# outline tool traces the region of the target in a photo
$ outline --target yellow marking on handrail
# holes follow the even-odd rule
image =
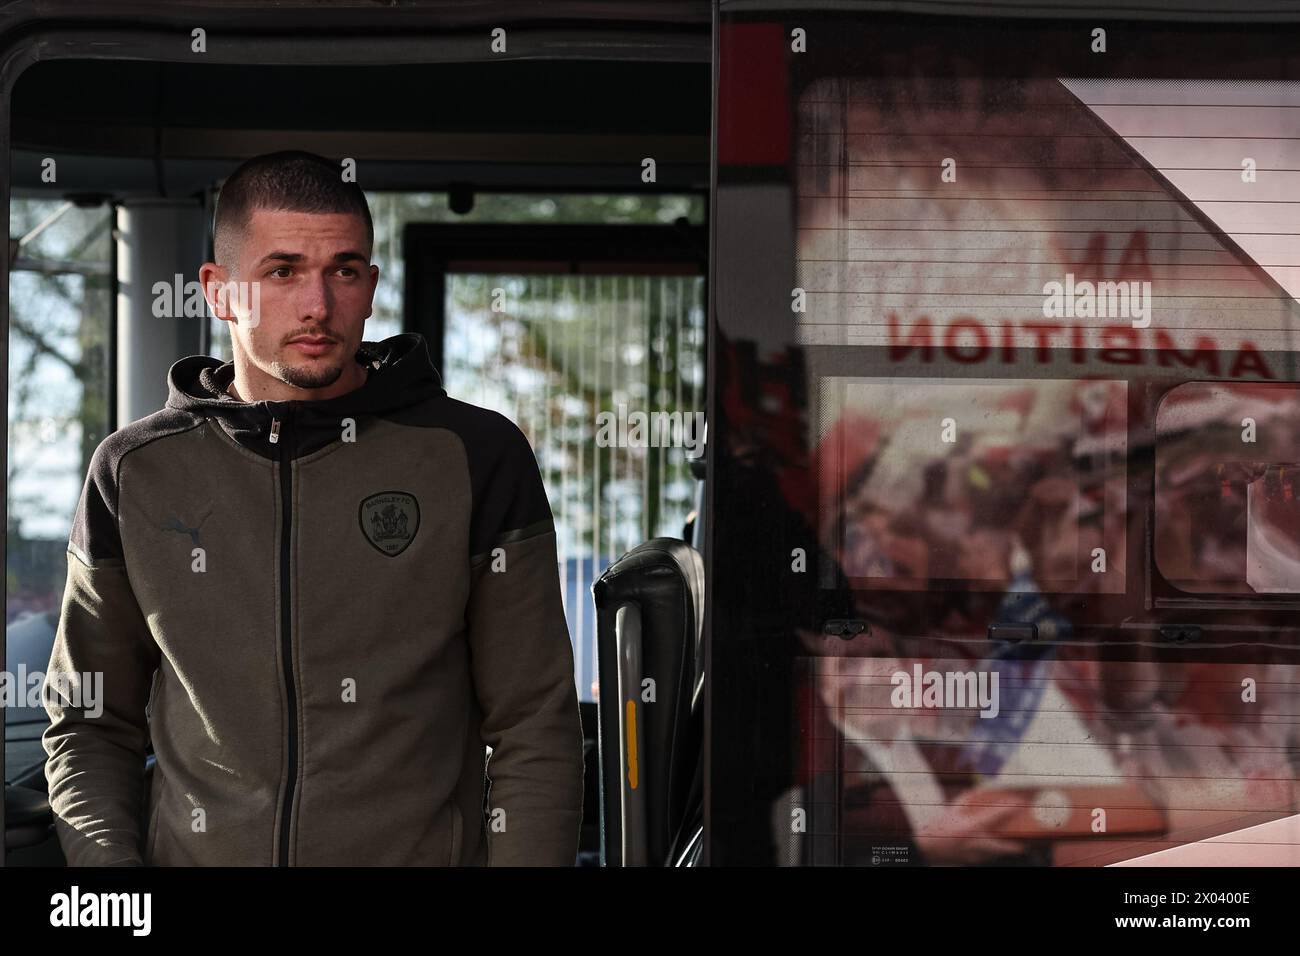
[[[626,717],[627,737],[626,746],[628,758],[628,784],[633,791],[638,788],[638,759],[636,743],[636,709],[634,700],[629,699],[626,703]]]

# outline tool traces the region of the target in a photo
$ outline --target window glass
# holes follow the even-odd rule
[[[589,589],[606,567],[642,542],[658,536],[680,537],[697,488],[686,458],[702,453],[704,406],[704,278],[697,275],[538,275],[455,272],[448,275],[444,380],[450,396],[504,413],[525,432],[536,454],[555,518],[559,567],[569,627],[575,646],[576,683],[582,701],[596,699],[596,623]],[[504,290],[512,307],[498,311],[491,307],[493,289]]]
[[[1213,363],[1225,372],[1255,369],[1262,351],[1297,348],[1300,253],[1293,205],[1299,162],[1300,85],[1094,80],[900,77],[826,79],[810,86],[799,103],[800,140],[798,257],[803,289],[815,290],[796,320],[799,340],[811,345],[887,345],[898,360],[924,364],[940,354],[965,365],[1005,364],[1007,349],[1019,348],[1037,365],[1064,364],[1066,349],[1094,349],[1097,364]],[[1269,169],[1262,179],[1242,163],[1266,156]]]
[[[66,577],[66,550],[73,517],[92,453],[109,429],[109,338],[112,325],[111,247],[112,211],[107,205],[82,208],[63,200],[13,198],[10,205],[11,265],[9,279],[8,402],[8,486],[6,544],[6,652],[9,672],[46,670]],[[46,720],[43,707],[5,708],[6,724]],[[13,750],[5,771],[10,779],[40,755],[38,740],[33,752]]]
[[[1158,566],[1165,579],[1179,589],[1193,593],[1300,594],[1300,386],[1185,383],[1166,395],[1157,414],[1155,553]]]
[[[725,6],[719,24],[710,438],[710,863],[1104,865],[1294,815],[1296,643],[1295,387],[1300,375],[1300,100],[1294,31],[1247,28],[1227,34],[1156,23],[1111,25],[1106,56],[1090,51],[1082,21],[918,16],[745,3]]]
[[[874,379],[822,379],[822,433],[814,451],[828,547],[851,587],[922,589],[948,584],[981,590],[1123,592],[1124,582],[1127,427],[1127,385],[1122,381]],[[823,576],[823,586],[841,586],[843,582]]]

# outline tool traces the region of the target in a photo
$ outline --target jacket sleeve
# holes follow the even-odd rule
[[[57,836],[69,866],[104,865],[142,865],[139,825],[148,732],[146,707],[159,654],[130,586],[117,525],[115,469],[105,443],[96,450],[76,513],[67,553],[68,571],[59,621],[44,686],[44,703],[51,722],[41,738],[48,757],[45,770]]]
[[[578,847],[583,803],[583,737],[574,676],[574,658],[561,598],[553,517],[533,450],[519,429],[502,416],[503,435],[480,472],[471,529],[471,590],[466,613],[472,675],[482,717],[482,740],[493,749],[488,765],[488,862],[490,866],[575,865]]]

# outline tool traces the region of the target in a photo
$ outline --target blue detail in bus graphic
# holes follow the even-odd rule
[[[961,749],[958,764],[960,769],[986,776],[995,776],[1020,746],[1021,739],[1037,713],[1046,684],[1045,670],[1055,651],[1055,640],[1067,636],[1072,629],[1068,619],[1051,609],[1027,571],[1016,574],[999,607],[997,619],[1002,622],[1036,624],[1041,640],[1005,645],[985,661],[986,668],[999,672],[999,711],[996,717],[975,720],[969,742]]]

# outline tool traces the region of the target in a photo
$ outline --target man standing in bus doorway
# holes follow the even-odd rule
[[[171,366],[167,407],[108,436],[93,456],[69,542],[67,587],[49,671],[70,694],[47,693],[46,770],[59,839],[70,865],[574,865],[583,799],[583,744],[570,641],[561,600],[552,514],[534,453],[522,431],[500,414],[449,398],[418,334],[362,342],[378,279],[371,217],[363,192],[323,157],[294,152],[254,157],[224,183],[216,211],[213,258],[198,273],[213,313],[230,324],[234,362],[194,355]],[[102,674],[102,714],[73,707],[79,675]],[[157,764],[144,787],[146,744],[151,738]]]

